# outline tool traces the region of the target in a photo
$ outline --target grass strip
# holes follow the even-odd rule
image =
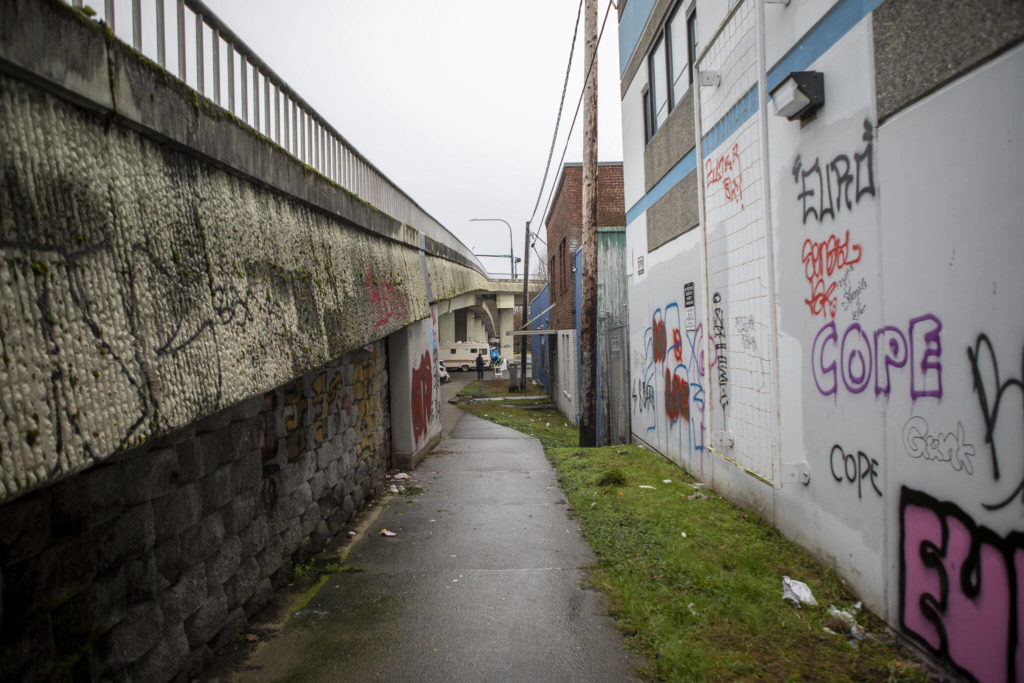
[[[865,610],[857,614],[857,623],[869,633],[862,640],[849,636],[849,626],[827,612],[829,605],[848,610],[857,600],[833,569],[822,565],[804,549],[788,540],[756,514],[720,498],[662,456],[634,446],[578,448],[576,428],[555,410],[526,410],[521,405],[493,404],[464,406],[470,412],[540,439],[570,504],[599,560],[591,575],[591,583],[608,595],[618,624],[650,662],[643,675],[660,680],[929,680],[929,672],[895,641],[883,623]],[[784,574],[809,584],[819,605],[796,608],[781,600]]]

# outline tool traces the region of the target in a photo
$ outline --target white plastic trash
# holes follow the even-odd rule
[[[804,583],[800,581],[791,579],[787,576],[783,576],[782,580],[784,591],[782,599],[792,603],[795,607],[800,607],[802,602],[814,606],[818,605],[809,587]]]

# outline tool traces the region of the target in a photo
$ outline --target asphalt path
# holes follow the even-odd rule
[[[232,678],[239,680],[365,681],[633,681],[638,660],[626,651],[600,593],[587,587],[587,567],[596,560],[567,511],[566,499],[538,440],[459,411],[446,401],[476,373],[453,373],[453,380],[442,387],[443,440],[403,484],[412,494],[396,496],[379,508],[344,563],[359,570],[332,575],[303,609]],[[398,534],[392,538],[378,534],[384,527]]]

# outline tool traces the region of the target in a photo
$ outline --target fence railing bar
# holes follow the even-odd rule
[[[166,59],[165,40],[166,28],[165,5],[164,0],[155,0],[156,15],[157,61],[161,67],[166,69]]]
[[[298,158],[298,115],[295,102],[289,98],[286,100],[291,114],[292,122],[291,145],[291,153]]]
[[[132,0],[132,11],[133,41],[133,45],[136,50],[142,52],[142,45],[141,0]]]
[[[247,58],[244,53],[238,52],[239,62],[239,77],[240,81],[241,111],[241,118],[243,122],[248,122],[248,90],[247,67]]]
[[[213,83],[215,99],[215,103],[220,107],[222,102],[221,91],[221,71],[220,48],[220,38],[218,30],[215,27],[212,31],[212,47],[213,69]]]
[[[235,89],[235,75],[234,60],[235,50],[234,46],[231,42],[227,42],[227,52],[228,96],[228,109],[232,114],[236,114]]]
[[[202,15],[196,13],[195,18],[196,61],[197,89],[200,95],[205,95],[205,71],[204,48],[204,33],[205,33]]]
[[[252,76],[252,91],[253,115],[252,126],[257,133],[262,133],[264,129],[263,121],[264,109],[262,85],[259,71],[255,66],[251,66]]]
[[[178,44],[178,69],[180,80],[187,83],[186,42],[185,17],[184,0],[176,0],[176,16]]]
[[[257,132],[262,132],[286,151],[324,176],[406,223],[434,225],[443,231],[444,227],[367,159],[338,131],[264,62],[201,0],[174,0],[174,26],[170,37],[177,40],[177,72],[182,81],[189,82],[185,8],[189,9],[195,16],[195,87],[199,94],[206,96],[206,68],[211,66],[213,101],[241,119]],[[156,60],[163,68],[167,68],[167,30],[166,0],[153,0],[147,8],[155,8]],[[143,38],[143,0],[130,0],[133,47],[140,52],[150,38]],[[116,0],[104,0],[104,23],[114,31]],[[249,115],[249,68],[252,69],[252,116]],[[206,27],[211,33],[210,60],[206,58]],[[221,62],[221,38],[227,45],[226,65]],[[227,74],[226,94],[222,86],[222,68]],[[64,0],[78,7],[84,6],[84,0]],[[241,79],[239,93],[234,92],[236,76]],[[235,52],[240,56],[236,74]]]
[[[264,129],[266,137],[271,137],[271,95],[272,85],[269,79],[264,78],[264,96],[265,124]]]

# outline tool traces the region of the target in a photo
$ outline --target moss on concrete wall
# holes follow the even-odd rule
[[[156,142],[7,76],[0,76],[0,403],[0,499],[87,466],[278,385],[430,314],[417,249],[351,226],[334,217]]]

